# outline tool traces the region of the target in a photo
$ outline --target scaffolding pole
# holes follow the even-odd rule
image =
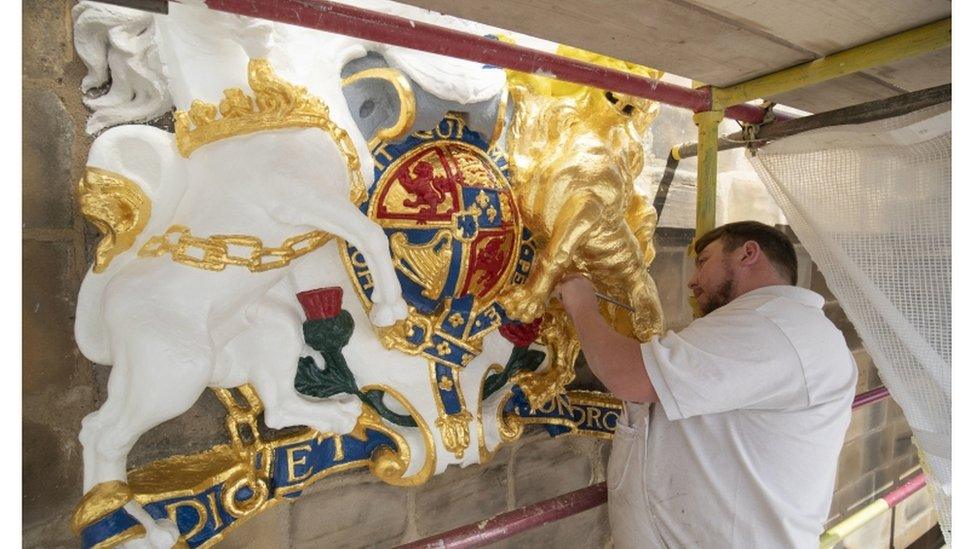
[[[695,111],[711,110],[711,89],[692,89],[545,52],[405,18],[324,0],[206,0],[206,5],[214,10],[290,24],[453,57],[533,74],[545,74],[557,79],[659,101],[666,104]],[[724,109],[726,117],[749,123],[760,123],[766,114],[763,109],[753,105],[731,105]],[[792,116],[776,115],[784,121]]]
[[[696,239],[715,227],[716,219],[717,182],[718,127],[723,118],[721,111],[702,111],[694,114],[693,119],[698,128],[698,147],[701,152],[698,156],[697,198],[696,211]]]
[[[713,108],[744,102],[759,98],[767,99],[778,94],[812,85],[874,67],[949,47],[951,42],[951,17],[858,46],[818,59],[727,87],[712,89],[712,100]]]
[[[853,124],[861,124],[903,115],[939,104],[951,101],[951,83],[888,98],[802,117],[787,121],[770,123],[758,127],[753,136],[741,131],[718,138],[718,151],[749,146],[761,146],[774,140],[821,128]],[[698,142],[688,142],[672,147],[670,155],[675,161],[695,157],[698,153]]]
[[[472,548],[485,546],[511,537],[528,530],[580,513],[607,502],[607,489],[605,481],[575,491],[499,514],[481,521],[463,526],[398,546],[396,549]],[[851,406],[853,411],[889,396],[888,390],[883,386],[855,396]],[[906,487],[893,491],[885,496],[893,507],[897,502],[891,498],[896,494],[903,499],[907,496]],[[863,516],[854,521],[844,521],[844,525],[839,524],[823,536],[835,535],[838,527],[848,529],[855,525]],[[918,481],[913,479],[908,485],[913,489]]]

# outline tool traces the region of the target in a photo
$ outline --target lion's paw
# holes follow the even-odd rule
[[[529,323],[540,317],[545,311],[544,303],[533,297],[532,293],[528,291],[523,287],[515,287],[505,292],[498,300],[500,304],[505,310],[509,318],[525,323]]]
[[[632,323],[634,335],[639,341],[644,342],[648,341],[654,336],[663,332],[663,326],[660,319],[657,315],[641,312],[637,312],[632,317]]]

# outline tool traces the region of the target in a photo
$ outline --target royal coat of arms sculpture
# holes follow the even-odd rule
[[[87,89],[111,83],[105,95],[85,101],[94,110],[88,131],[97,132],[78,191],[80,211],[104,233],[79,296],[75,338],[86,358],[112,366],[106,403],[82,422],[85,493],[72,522],[85,547],[198,547],[213,544],[242,521],[291,497],[321,477],[362,466],[392,485],[419,485],[451,464],[481,464],[530,423],[542,424],[552,433],[611,437],[621,404],[607,394],[566,391],[579,348],[569,318],[547,294],[566,272],[592,274],[621,307],[603,310],[621,332],[645,339],[662,327],[656,289],[646,273],[656,215],[632,184],[643,165],[639,134],[655,115],[652,103],[579,87],[560,88],[546,79],[337,35],[217,13],[190,2],[172,5],[167,16],[84,2],[74,8],[76,47],[88,66]],[[208,387],[226,407],[229,442],[199,454],[177,456],[126,472],[126,456],[142,433],[186,411]],[[174,133],[138,124],[175,108]],[[258,423],[274,428],[305,426],[299,432],[266,440]],[[396,14],[402,6],[371,1],[367,7]],[[551,130],[561,124],[567,134],[556,140]],[[578,217],[574,232],[562,226]]]

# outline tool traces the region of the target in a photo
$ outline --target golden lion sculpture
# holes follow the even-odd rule
[[[524,285],[509,288],[500,300],[511,318],[527,322],[546,314],[550,293],[567,273],[580,273],[589,278],[598,291],[633,309],[633,313],[606,301],[601,306],[602,315],[620,332],[643,341],[663,331],[662,312],[656,286],[647,269],[655,254],[652,239],[658,216],[646,197],[635,189],[634,182],[644,165],[641,136],[657,114],[657,102],[520,73],[510,74],[510,92],[516,106],[506,140],[516,199],[525,224],[542,245],[531,274]],[[662,73],[571,48],[561,47],[559,53],[592,62],[605,62],[617,68],[658,79]]]

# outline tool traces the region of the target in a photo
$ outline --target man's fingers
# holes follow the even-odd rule
[[[573,273],[568,274],[563,277],[560,284],[561,284],[581,279],[588,280],[586,277],[579,273]]]
[[[573,273],[564,277],[561,281],[557,286],[557,288],[570,287],[581,287],[581,285],[589,285],[590,281],[585,277],[578,273]]]

